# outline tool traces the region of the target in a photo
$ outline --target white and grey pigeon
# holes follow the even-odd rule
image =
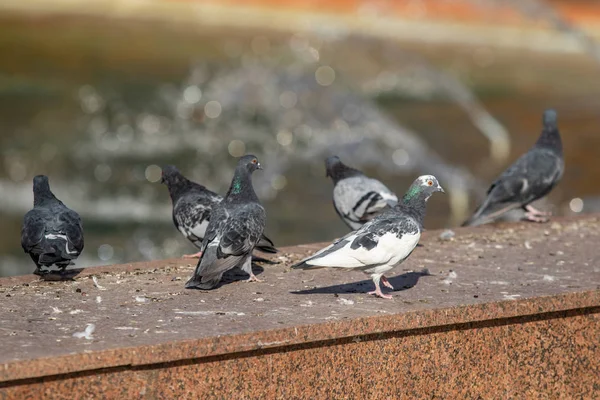
[[[543,114],[543,130],[534,146],[525,154],[518,159],[494,181],[488,190],[486,199],[469,219],[463,223],[463,226],[473,226],[490,222],[507,212],[516,208],[524,208],[526,220],[537,222],[546,222],[550,213],[542,212],[534,208],[531,203],[547,195],[558,183],[563,175],[564,169],[563,149],[560,135],[557,125],[557,112],[549,108]]]
[[[173,206],[172,216],[175,227],[195,246],[200,249],[210,220],[210,213],[214,207],[222,201],[223,197],[211,191],[202,185],[189,180],[184,176],[180,172],[175,166],[169,165],[162,168],[162,177],[161,182],[167,185]],[[267,253],[277,253],[278,251],[274,246],[273,242],[263,234],[260,239],[256,247],[257,249]],[[193,254],[183,256],[186,258],[197,258],[201,256],[200,252]]]
[[[333,202],[335,210],[344,222],[353,230],[358,229],[377,215],[383,211],[386,207],[395,205],[398,201],[397,196],[381,182],[375,179],[367,177],[360,171],[347,166],[336,156],[331,156],[325,160],[326,168],[326,176],[331,177],[334,183],[333,196]]]
[[[375,290],[369,293],[389,300],[393,297],[383,293],[380,286],[380,280],[387,288],[394,289],[384,274],[406,259],[412,252],[417,245],[422,231],[427,199],[436,191],[445,192],[433,175],[424,175],[415,180],[400,202],[376,217],[357,230],[350,233],[320,251],[292,266],[296,269],[314,269],[326,267],[360,270],[371,276],[375,286]]]
[[[78,258],[84,247],[84,241],[81,217],[74,211],[70,209],[54,196],[49,187],[48,176],[38,175],[33,180],[34,208],[25,214],[21,234],[21,244],[24,251],[30,255],[36,266],[34,273],[41,276],[58,275],[66,278],[72,276],[72,271],[66,270],[67,266],[72,265],[74,260]]]
[[[246,155],[239,160],[228,192],[222,202],[213,209],[201,248],[202,254],[193,275],[184,287],[209,290],[216,287],[225,272],[236,267],[240,268],[250,276],[249,281],[260,281],[253,273],[251,268],[252,252],[262,236],[266,221],[266,213],[255,194],[252,183],[251,176],[254,171],[262,168],[256,157],[252,155]]]

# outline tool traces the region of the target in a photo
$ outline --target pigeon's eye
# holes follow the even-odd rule
[[[432,180],[428,180],[427,183],[428,186],[432,186],[433,185],[433,181]]]
[[[254,158],[252,161],[253,164],[256,164],[257,162],[256,158],[255,160]]]

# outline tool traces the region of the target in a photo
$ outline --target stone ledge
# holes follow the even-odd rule
[[[230,275],[223,286],[213,291],[184,290],[183,285],[195,265],[180,259],[85,269],[75,282],[41,282],[31,275],[0,279],[0,296],[4,297],[0,314],[0,363],[0,396],[36,395],[45,390],[76,386],[60,395],[68,397],[75,389],[83,396],[91,396],[89,385],[92,380],[102,386],[94,389],[105,396],[117,390],[109,381],[121,381],[121,396],[134,397],[140,387],[127,381],[135,373],[152,396],[183,395],[192,389],[184,385],[179,391],[149,379],[156,373],[174,381],[189,379],[177,374],[186,371],[199,379],[205,375],[204,391],[224,386],[228,378],[206,368],[215,363],[227,365],[223,371],[236,372],[238,385],[249,384],[237,369],[248,362],[265,363],[264,357],[277,358],[284,366],[301,353],[306,365],[321,365],[340,388],[345,378],[327,355],[356,363],[347,347],[364,349],[362,362],[373,363],[381,355],[372,352],[381,345],[400,358],[412,355],[396,353],[413,341],[416,358],[422,357],[424,349],[440,351],[438,338],[449,336],[460,348],[453,349],[459,359],[472,357],[495,342],[521,351],[547,344],[571,346],[573,351],[561,356],[563,365],[583,375],[578,384],[561,382],[561,390],[579,390],[583,384],[599,389],[600,324],[600,256],[597,245],[600,234],[599,216],[589,216],[573,219],[557,219],[549,225],[516,224],[455,229],[456,236],[450,241],[439,240],[439,231],[428,231],[411,257],[388,276],[397,289],[391,302],[366,295],[372,284],[363,273],[332,270],[292,271],[288,265],[322,245],[288,247],[275,257],[281,264],[256,266],[264,283],[236,283],[241,276]],[[274,389],[268,380],[239,396],[282,396],[300,383],[283,380]],[[89,322],[96,326],[91,339],[73,337],[73,333],[83,331]],[[334,395],[324,387],[314,387],[306,392],[325,397]],[[409,369],[398,373],[403,385],[419,371]],[[538,362],[555,362],[554,355],[535,354]],[[435,369],[443,364],[433,352],[428,367]],[[346,389],[366,393],[368,381]],[[319,374],[306,370],[308,381],[319,382]],[[513,344],[506,331],[527,341]],[[385,369],[374,380],[388,378],[391,370]],[[477,341],[479,348],[464,341],[463,334]],[[560,331],[564,338],[557,338],[547,329]],[[562,342],[584,335],[576,344]],[[547,381],[556,384],[557,377],[546,376]],[[506,395],[507,386],[495,394]]]

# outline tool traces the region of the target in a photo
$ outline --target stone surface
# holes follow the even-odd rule
[[[600,324],[600,287],[599,216],[557,220],[548,224],[511,224],[455,230],[456,235],[449,240],[440,240],[440,231],[428,231],[411,257],[388,275],[397,289],[391,301],[365,295],[373,285],[363,273],[332,270],[290,271],[290,264],[320,247],[316,245],[289,248],[274,257],[280,264],[255,266],[263,283],[241,283],[242,275],[230,275],[224,285],[213,291],[183,290],[183,284],[194,268],[186,259],[107,267],[89,268],[72,282],[40,282],[32,275],[0,279],[0,364],[0,398],[38,398],[42,393],[57,398],[125,398],[195,398],[411,398],[420,397],[481,398],[543,397],[592,398],[600,395]],[[88,323],[96,326],[89,339],[72,336],[85,330]]]

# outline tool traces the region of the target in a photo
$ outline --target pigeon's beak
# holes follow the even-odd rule
[[[263,168],[261,164],[259,163],[261,162],[257,162],[256,167],[258,170],[263,170]]]
[[[438,183],[438,190],[443,193],[445,193],[445,191]]]

